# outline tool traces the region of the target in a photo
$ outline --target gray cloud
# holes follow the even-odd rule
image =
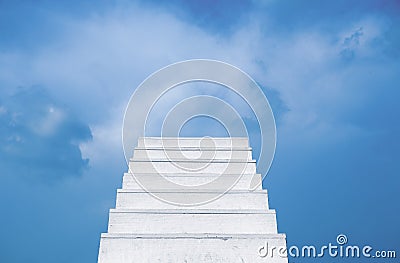
[[[340,53],[343,58],[348,60],[353,58],[355,54],[355,50],[360,44],[360,39],[363,35],[363,28],[361,27],[358,29],[348,37],[345,38],[343,42],[343,48],[341,52]]]
[[[37,87],[32,87],[28,88],[19,88],[14,94],[7,96],[2,96],[2,101],[0,101],[0,140],[0,171],[3,176],[11,176],[20,175],[37,180],[53,181],[64,177],[79,176],[88,165],[89,160],[83,158],[79,147],[80,143],[87,141],[91,139],[91,132],[89,127],[81,121],[63,105],[53,100],[44,88]]]

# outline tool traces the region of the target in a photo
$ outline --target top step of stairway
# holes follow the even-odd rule
[[[206,137],[149,137],[140,137],[138,143],[138,148],[249,148],[248,138],[244,137],[212,137],[214,138]]]

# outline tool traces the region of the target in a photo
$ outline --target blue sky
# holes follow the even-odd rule
[[[96,262],[100,233],[106,231],[109,208],[114,206],[116,190],[120,185],[126,167],[121,144],[121,128],[124,109],[132,92],[149,74],[166,65],[185,59],[206,58],[222,60],[237,66],[251,75],[264,90],[277,117],[278,142],[275,160],[263,186],[269,190],[270,206],[277,210],[279,231],[286,233],[289,245],[334,243],[337,234],[346,233],[351,244],[368,244],[377,249],[396,249],[400,254],[400,208],[398,195],[400,183],[400,124],[398,116],[400,112],[400,5],[398,1],[274,1],[190,1],[177,0],[164,3],[151,1],[0,1],[0,194],[2,235],[0,239],[0,262]],[[194,121],[184,132],[190,136],[202,122]],[[318,262],[310,259],[301,259],[294,262]]]

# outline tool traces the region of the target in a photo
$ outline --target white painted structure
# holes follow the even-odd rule
[[[254,176],[261,182],[261,175],[256,175],[256,164],[253,160],[247,138],[212,138],[213,143],[202,142],[200,147],[201,138],[179,138],[179,144],[175,138],[140,138],[129,165],[131,171],[124,174],[122,188],[117,191],[116,208],[109,211],[108,232],[101,235],[98,263],[167,262],[259,262],[288,263],[287,258],[281,255],[286,246],[285,234],[278,234],[275,210],[269,209],[267,191],[262,189],[261,185],[254,191],[249,191],[250,181]],[[235,168],[241,169],[243,173],[235,185],[218,199],[200,205],[190,206],[175,205],[153,197],[136,182],[135,176],[139,176],[142,183],[155,186],[150,190],[156,195],[160,193],[166,200],[177,200],[194,201],[208,196],[212,197],[217,192],[226,192],[222,188],[228,184],[235,175]],[[172,189],[162,189],[163,184],[155,179],[154,170],[161,173],[167,180],[186,186],[192,186],[192,190]],[[224,177],[217,186],[207,189],[197,186],[214,180],[225,171]],[[207,155],[212,152],[212,159]]]

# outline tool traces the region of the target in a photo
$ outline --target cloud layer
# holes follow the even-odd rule
[[[16,93],[7,97],[3,97],[3,101],[0,105],[0,121],[2,124],[0,130],[1,137],[0,160],[0,164],[2,176],[16,176],[20,175],[27,179],[36,179],[44,181],[53,181],[68,176],[77,176],[81,175],[84,169],[88,167],[88,159],[83,159],[79,146],[80,143],[85,142],[91,139],[91,132],[89,127],[81,121],[63,105],[53,100],[43,88],[35,87],[28,88],[18,88]]]

